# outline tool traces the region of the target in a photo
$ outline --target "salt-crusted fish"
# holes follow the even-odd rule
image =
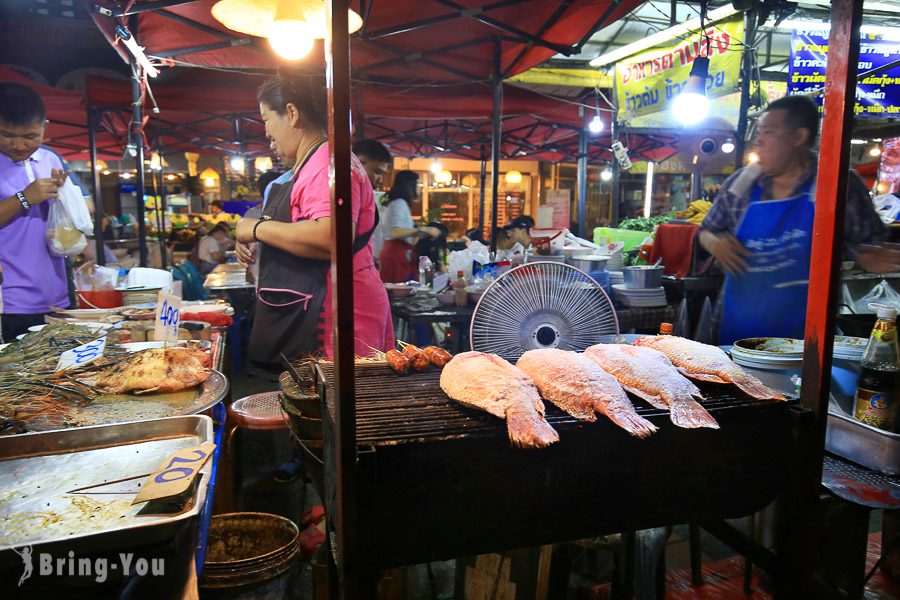
[[[670,411],[670,419],[677,426],[687,428],[696,428],[700,427],[719,428],[718,422],[693,398],[702,398],[702,394],[697,387],[678,372],[665,355],[657,351],[647,348],[616,344],[598,344],[588,348],[584,354],[617,380],[626,390],[645,400],[656,408]]]
[[[528,448],[542,448],[558,441],[559,435],[544,418],[544,406],[533,381],[528,375],[497,355],[478,352],[465,352],[455,356],[443,368],[440,379],[440,386],[449,397],[466,406],[487,412],[506,421],[509,439],[514,446]]]
[[[554,404],[577,419],[594,422],[598,413],[604,414],[617,425],[636,437],[644,438],[657,431],[657,427],[637,413],[620,384],[591,360],[579,353],[557,349],[536,349],[525,352],[519,359],[516,365],[531,377],[544,399]]]
[[[785,400],[785,395],[766,386],[759,380],[745,371],[728,358],[727,354],[718,347],[675,336],[648,336],[637,339],[634,344],[639,346],[652,348],[663,353],[681,373],[692,379],[716,383],[732,383],[751,397],[764,400]]]

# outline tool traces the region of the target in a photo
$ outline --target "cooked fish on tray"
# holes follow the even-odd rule
[[[515,364],[532,378],[544,399],[554,404],[575,418],[586,421],[596,421],[596,413],[604,414],[617,425],[632,435],[641,438],[646,437],[657,431],[657,427],[637,414],[621,385],[614,378],[585,356],[576,352],[557,349],[536,349],[525,352]]]
[[[726,353],[719,348],[677,336],[666,335],[642,337],[634,341],[635,345],[652,348],[663,353],[679,371],[691,379],[715,383],[732,383],[751,397],[759,399],[784,400],[783,394],[766,386],[759,380],[745,371],[729,359]]]
[[[528,448],[542,448],[558,441],[558,434],[544,418],[544,406],[533,381],[527,374],[497,355],[478,352],[465,352],[455,356],[443,368],[440,378],[440,386],[450,398],[468,407],[484,411],[506,420],[509,438],[514,446]]]
[[[182,348],[156,348],[137,352],[99,374],[92,385],[113,394],[132,392],[139,394],[152,392],[169,393],[193,387],[206,381],[210,374],[208,354],[201,350]]]
[[[692,383],[678,372],[663,353],[648,348],[617,344],[599,344],[587,348],[584,354],[617,380],[626,390],[645,400],[656,408],[670,411],[670,418],[675,425],[685,428],[719,428],[718,422],[693,398],[703,398],[700,390]]]

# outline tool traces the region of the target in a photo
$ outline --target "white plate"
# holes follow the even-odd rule
[[[613,289],[624,294],[631,295],[665,295],[664,287],[646,288],[627,288],[624,283],[620,284],[613,284]]]
[[[86,319],[96,318],[109,316],[117,313],[120,309],[105,309],[70,309],[55,311],[54,314],[65,318]]]
[[[28,326],[28,331],[31,332],[37,332],[41,331],[45,326],[46,328],[46,324],[40,324],[42,325],[37,325],[29,327]]]

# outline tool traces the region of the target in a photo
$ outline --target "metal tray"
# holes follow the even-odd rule
[[[200,387],[173,393],[136,395],[111,395],[98,397],[88,405],[73,408],[72,414],[65,424],[56,420],[37,420],[29,422],[29,431],[44,432],[77,427],[83,427],[198,414],[205,412],[224,399],[228,391],[228,379],[221,373],[214,370]]]
[[[900,434],[895,434],[867,425],[839,412],[832,407],[828,414],[825,447],[828,451],[841,456],[868,468],[892,476],[900,475]]]
[[[178,524],[199,514],[205,499],[212,463],[207,461],[188,507],[178,514],[139,514],[147,504],[130,505],[144,477],[76,493],[71,490],[137,475],[150,474],[158,468],[167,455],[177,450],[213,440],[213,421],[207,416],[185,416],[147,421],[0,437],[0,551],[27,545],[47,544],[107,534],[109,544],[124,543],[128,533],[137,529]]]

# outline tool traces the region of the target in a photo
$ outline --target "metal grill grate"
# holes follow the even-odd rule
[[[451,400],[439,387],[440,372],[437,368],[400,377],[383,363],[358,363],[356,369],[357,442],[363,444],[386,445],[485,436],[506,435],[505,423],[489,414],[467,408]],[[756,409],[784,403],[776,403],[752,399],[730,386],[700,384],[707,399],[700,403],[715,416],[724,411],[738,409]],[[586,425],[545,401],[547,421],[559,432]],[[320,362],[318,368],[320,381],[324,383],[329,410],[333,417],[333,362]],[[646,418],[661,417],[668,419],[668,413],[652,407],[633,396],[629,395],[638,413]]]

